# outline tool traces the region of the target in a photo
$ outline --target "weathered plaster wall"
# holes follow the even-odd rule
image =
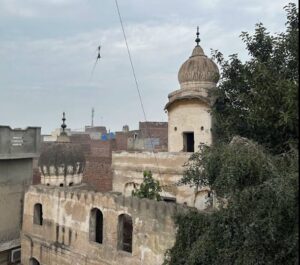
[[[109,265],[115,265],[119,264],[128,265],[151,265],[162,264],[165,251],[173,246],[175,238],[175,228],[172,216],[179,211],[184,211],[188,209],[179,205],[140,199],[109,193],[97,193],[85,190],[56,188],[37,185],[31,186],[25,197],[25,203],[21,241],[22,251],[22,265],[28,265],[31,257],[35,257],[42,265],[84,265]],[[133,223],[133,244],[132,253],[122,251],[117,249],[118,235],[118,216],[124,213],[131,215]],[[90,210],[96,207],[101,210],[103,215],[103,244],[89,242],[89,226]],[[41,203],[43,207],[43,226],[33,224],[33,211],[35,203]]]
[[[8,126],[0,126],[0,261],[7,265],[10,249],[20,246],[20,231],[22,219],[23,205],[23,198],[25,190],[32,182],[33,168],[33,158],[37,158],[40,146],[40,127],[30,127],[26,129],[12,129]]]
[[[19,238],[19,234],[21,225],[21,221],[23,201],[23,197],[26,186],[27,187],[31,184],[32,174],[32,159],[19,159],[17,160],[0,160],[0,251],[11,248],[10,246],[14,247]]]
[[[70,174],[65,177],[63,176],[65,175],[50,175],[52,176],[46,175],[44,176],[43,174],[41,177],[41,184],[55,186],[70,186],[74,185],[79,184],[82,182],[82,174],[76,174],[72,175]]]
[[[39,151],[40,147],[41,135],[40,137],[41,127],[29,127],[25,129],[12,129],[8,126],[0,126],[0,159],[8,159],[27,158],[31,158],[36,157]]]
[[[183,132],[194,132],[194,151],[198,150],[198,146],[202,143],[209,145],[212,143],[211,123],[211,119],[210,108],[207,104],[202,103],[198,100],[189,99],[191,100],[182,100],[174,103],[169,107],[168,112],[168,152],[178,152],[183,151],[184,142],[183,141]]]
[[[177,186],[176,183],[182,178],[183,172],[183,165],[188,159],[190,155],[189,153],[178,153],[160,152],[156,153],[150,152],[113,152],[112,157],[113,183],[113,191],[120,192],[128,196],[130,195],[133,188],[132,182],[133,183],[141,184],[143,180],[143,172],[146,170],[151,170],[154,178],[158,180],[163,188],[162,196],[176,198],[177,202],[182,204],[185,203],[189,206],[195,207],[195,194],[194,190],[188,186]]]

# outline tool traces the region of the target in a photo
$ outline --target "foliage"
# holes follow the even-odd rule
[[[138,189],[134,190],[132,193],[132,195],[137,197],[140,198],[146,198],[159,201],[161,200],[161,197],[159,193],[160,192],[162,191],[159,181],[153,179],[151,171],[144,171],[143,176],[143,182]]]
[[[241,191],[245,188],[262,183],[264,181],[271,175],[275,174],[270,155],[265,152],[262,147],[247,139],[239,137],[234,137],[230,144],[221,143],[211,147],[205,146],[201,146],[200,151],[191,155],[188,161],[185,165],[185,169],[183,177],[180,181],[180,184],[188,184],[192,187],[202,188],[204,186],[209,186],[216,191],[219,196],[226,197],[232,193],[237,191]]]
[[[246,32],[242,32],[241,36],[246,45],[250,58],[249,60],[243,63],[236,54],[229,56],[229,60],[225,60],[221,52],[215,51],[214,57],[222,68],[221,78],[217,93],[217,100],[213,110],[215,121],[215,133],[218,139],[228,142],[235,135],[239,135],[252,139],[268,148],[275,153],[280,153],[289,149],[290,145],[296,146],[298,143],[299,132],[298,127],[299,123],[298,108],[298,91],[299,79],[298,75],[299,63],[299,44],[298,11],[294,3],[285,7],[287,15],[286,31],[282,33],[272,36],[261,23],[256,25],[255,32],[253,36]]]
[[[282,156],[275,156],[268,153],[260,146],[251,142],[244,141],[212,147],[204,152],[210,156],[210,163],[203,164],[204,176],[218,195],[226,196],[227,202],[226,207],[221,206],[219,210],[210,214],[201,212],[177,216],[176,221],[178,228],[175,245],[170,252],[171,259],[169,264],[175,265],[218,264],[230,265],[235,264],[297,264],[298,238],[298,160],[298,154],[295,150]],[[217,170],[213,170],[213,165],[217,165]]]
[[[201,146],[200,151],[193,154],[185,166],[185,172],[180,184],[188,184],[196,189],[208,185],[220,199],[225,197],[226,205],[221,204],[218,210],[209,213],[193,212],[176,216],[176,223],[178,227],[175,246],[169,250],[169,264],[180,265],[221,264],[225,265],[284,264],[298,264],[298,225],[299,219],[298,202],[299,184],[298,175],[299,171],[298,158],[298,52],[298,11],[295,4],[290,4],[285,8],[287,12],[286,32],[271,36],[262,24],[258,24],[253,36],[244,32],[242,36],[250,56],[250,60],[243,63],[236,55],[232,55],[228,61],[217,51],[215,56],[222,68],[222,76],[218,91],[218,99],[214,107],[215,131],[217,140],[212,147]]]

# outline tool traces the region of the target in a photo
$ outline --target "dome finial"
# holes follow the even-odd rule
[[[197,34],[196,32],[197,39],[196,37],[195,42],[198,44],[195,46],[199,46],[200,41],[199,34],[200,36],[199,30],[199,26],[197,26]]]
[[[67,126],[65,123],[66,118],[65,117],[65,112],[63,112],[63,116],[62,120],[63,122],[61,126],[62,130],[61,136],[62,135],[66,135],[65,129]]]

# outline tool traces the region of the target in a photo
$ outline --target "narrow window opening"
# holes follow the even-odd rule
[[[186,152],[194,152],[194,133],[192,132],[185,132],[187,133],[183,133],[183,151]]]
[[[33,220],[34,224],[41,225],[43,225],[43,214],[42,205],[39,203],[38,203],[34,205],[34,213]]]
[[[201,131],[205,130],[204,129],[203,125],[202,127],[201,125]]]
[[[65,185],[62,183],[58,186],[63,187]]]
[[[118,234],[119,238],[118,243],[118,248],[124,251],[132,253],[132,238],[133,228],[132,219],[129,215],[125,214],[123,214],[119,216],[118,229]]]
[[[73,186],[73,182],[71,182],[70,181],[69,186]]]
[[[91,210],[90,217],[90,241],[91,241],[102,244],[103,240],[103,215],[101,211],[99,209],[95,208]]]
[[[176,198],[170,197],[162,197],[162,200],[166,202],[172,203],[176,203]]]

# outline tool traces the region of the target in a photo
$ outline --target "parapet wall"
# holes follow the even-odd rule
[[[22,265],[28,265],[31,257],[35,257],[42,264],[46,265],[97,264],[110,264],[115,265],[119,264],[130,265],[141,264],[145,265],[162,264],[165,251],[173,246],[175,239],[175,226],[172,218],[176,213],[188,211],[188,208],[180,205],[122,196],[115,193],[103,193],[84,190],[38,186],[31,186],[25,197],[22,237]],[[127,214],[132,217],[133,233],[132,254],[118,249],[118,217],[122,214]],[[90,213],[93,208],[98,208],[103,213],[103,244],[98,244],[89,240],[90,222]],[[43,205],[43,226],[33,224],[33,218],[34,206],[37,202]]]
[[[0,159],[9,159],[28,158],[32,158],[37,157],[40,149],[41,135],[40,137],[41,127],[29,127],[25,129],[12,129],[8,126],[0,126]]]
[[[177,202],[182,204],[184,203],[190,206],[194,207],[194,196],[195,198],[194,190],[187,186],[179,186],[175,184],[182,178],[184,169],[183,166],[188,159],[190,154],[182,152],[181,153],[159,152],[124,152],[112,152],[112,159],[113,183],[113,191],[120,192],[129,196],[133,187],[130,183],[142,184],[143,178],[143,172],[146,170],[152,172],[153,178],[159,181],[163,189],[161,196],[175,198]]]

